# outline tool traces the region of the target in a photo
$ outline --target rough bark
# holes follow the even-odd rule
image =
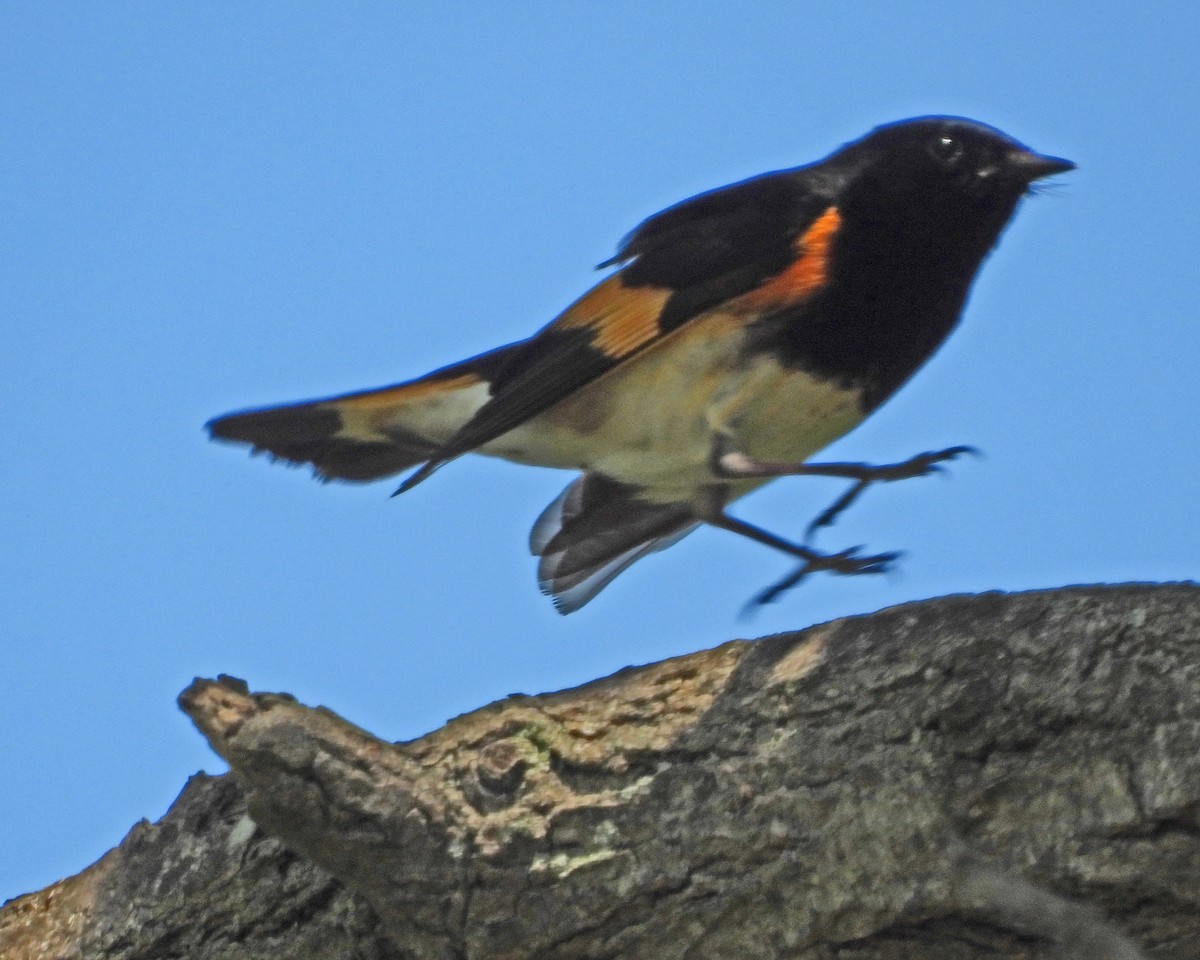
[[[307,708],[286,695],[252,694],[240,680],[196,681],[179,701],[233,772],[226,777],[195,776],[161,822],[137,825],[120,846],[83,873],[0,910],[0,956],[6,960],[216,958],[341,958],[425,960],[568,958],[879,960],[1055,957],[1182,960],[1200,958],[1200,586],[1173,585],[1082,588],[928,601],[625,671],[571,691],[495,702],[409,744],[386,744],[322,708]]]

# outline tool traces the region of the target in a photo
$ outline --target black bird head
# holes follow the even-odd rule
[[[901,121],[878,127],[861,139],[846,145],[815,166],[826,169],[838,185],[843,209],[878,228],[888,225],[914,239],[921,234],[940,234],[946,241],[959,242],[972,238],[986,250],[991,246],[1011,217],[1019,200],[1036,180],[1074,169],[1074,162],[1039,154],[993,127],[964,118],[932,116]]]
[[[1039,154],[993,127],[966,118],[931,116],[900,121],[877,127],[864,137],[842,147],[821,163],[875,177],[886,176],[894,187],[933,190],[955,190],[964,194],[982,197],[1024,192],[1034,180],[1075,169],[1075,164],[1068,160]]]

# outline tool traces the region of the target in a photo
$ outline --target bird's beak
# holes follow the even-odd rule
[[[1076,163],[1062,158],[1042,155],[1023,149],[1013,150],[1008,159],[1009,169],[1014,170],[1029,183],[1042,178],[1070,171],[1076,168]]]

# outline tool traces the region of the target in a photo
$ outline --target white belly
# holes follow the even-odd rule
[[[783,368],[769,355],[747,361],[739,358],[743,335],[736,318],[716,313],[694,323],[636,359],[591,384],[534,419],[487,444],[480,452],[531,464],[596,471],[643,488],[662,501],[690,499],[698,488],[713,483],[710,462],[717,435],[727,435],[737,449],[761,460],[800,463],[854,427],[863,418],[854,391]],[[761,484],[746,483],[739,495]]]

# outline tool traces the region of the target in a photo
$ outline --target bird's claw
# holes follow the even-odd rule
[[[863,466],[855,481],[846,492],[808,524],[805,530],[804,542],[809,543],[820,529],[831,526],[840,514],[848,508],[874,482],[890,482],[935,474],[945,474],[945,468],[939,465],[964,455],[981,456],[979,449],[966,445],[959,445],[939,451],[927,451],[900,463],[875,467]]]
[[[880,467],[875,475],[866,477],[867,482],[876,481],[890,482],[945,472],[940,463],[950,461],[964,455],[979,456],[981,452],[976,448],[965,445],[959,445],[939,451],[926,451],[900,463]]]
[[[743,609],[743,614],[747,614],[759,607],[774,602],[784,593],[798,585],[812,574],[823,571],[845,576],[887,573],[902,554],[898,552],[888,552],[874,555],[862,556],[857,555],[862,546],[856,546],[836,553],[828,555],[816,555],[806,560],[790,574],[761,591],[749,600]]]

